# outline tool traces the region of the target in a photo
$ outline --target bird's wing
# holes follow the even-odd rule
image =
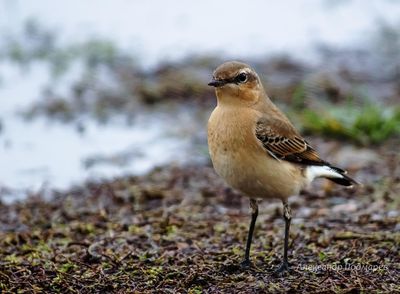
[[[264,147],[270,155],[276,159],[311,165],[324,165],[328,163],[319,158],[318,154],[298,133],[295,129],[288,121],[278,117],[269,117],[263,116],[258,121],[256,127],[256,136],[262,143]]]

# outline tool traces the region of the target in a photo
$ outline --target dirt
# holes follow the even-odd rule
[[[26,201],[0,205],[0,288],[4,292],[36,293],[40,292],[55,293],[220,293],[317,292],[354,293],[375,291],[389,293],[399,293],[400,259],[399,253],[400,235],[400,203],[398,199],[400,188],[399,156],[386,146],[379,151],[380,163],[372,162],[363,166],[353,166],[352,172],[364,185],[355,189],[348,189],[332,185],[321,180],[313,188],[290,200],[294,216],[290,234],[290,272],[278,277],[272,273],[281,261],[283,244],[283,222],[281,214],[281,204],[277,201],[265,201],[261,203],[251,255],[254,266],[243,270],[239,265],[243,257],[249,219],[248,199],[226,187],[209,165],[177,167],[168,166],[157,168],[147,175],[92,182],[63,191],[55,191],[50,195],[31,195]]]

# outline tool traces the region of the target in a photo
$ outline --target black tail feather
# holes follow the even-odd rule
[[[343,178],[334,178],[332,177],[326,178],[336,183],[337,184],[345,186],[359,185],[359,183],[345,174],[347,173],[346,171],[336,167],[332,166],[330,166],[331,168],[340,174]]]
[[[337,184],[345,186],[351,186],[355,183],[354,182],[353,180],[349,180],[345,178],[326,178],[336,183]]]

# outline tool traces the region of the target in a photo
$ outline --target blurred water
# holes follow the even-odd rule
[[[89,0],[85,1],[71,0],[62,4],[58,1],[44,0],[31,1],[1,0],[0,5],[0,33],[17,32],[28,18],[38,19],[43,26],[55,29],[59,32],[60,42],[70,43],[81,41],[93,36],[102,36],[133,52],[144,66],[151,66],[167,59],[178,59],[191,53],[218,53],[237,58],[252,57],[287,53],[314,63],[316,56],[311,53],[317,43],[336,47],[355,46],[364,40],[365,36],[373,32],[379,22],[393,24],[399,20],[400,10],[399,2],[378,0],[328,1],[305,0],[295,1],[187,1],[179,0],[163,1]],[[85,133],[81,134],[69,127],[40,120],[27,123],[18,118],[16,113],[40,97],[40,91],[50,77],[44,66],[40,64],[34,66],[27,72],[22,72],[6,61],[0,62],[0,116],[4,128],[0,135],[0,187],[7,187],[19,191],[29,189],[34,191],[43,187],[66,187],[72,183],[99,176],[109,177],[121,174],[143,172],[155,165],[184,158],[181,153],[189,144],[189,139],[173,139],[166,135],[170,129],[190,121],[190,117],[161,118],[142,116],[131,126],[116,123],[102,126],[89,122]],[[104,156],[127,150],[134,150],[138,155],[126,165],[100,164],[90,168],[83,163],[89,157],[98,153]],[[64,87],[69,88],[66,80]]]
[[[253,56],[286,52],[306,58],[315,44],[342,46],[348,44],[357,43],[376,28],[378,22],[393,24],[399,21],[400,5],[397,0],[325,0],[273,1],[255,0],[248,2],[235,0],[215,1],[210,0],[198,1],[173,0],[167,1],[85,0],[87,1],[72,0],[63,3],[49,0],[23,1],[19,0],[2,0],[0,5],[0,27],[8,31],[14,31],[26,18],[35,18],[44,24],[59,31],[59,36],[65,41],[83,41],[89,36],[104,36],[133,51],[141,56],[143,62],[150,64],[169,58],[179,58],[193,52],[219,52],[237,57]]]
[[[192,120],[196,112],[174,110],[178,115],[171,116],[169,110],[161,109],[147,112],[141,111],[135,114],[130,124],[117,118],[106,124],[101,124],[87,118],[84,122],[84,130],[80,131],[73,125],[49,121],[46,117],[27,121],[17,114],[36,100],[41,99],[40,91],[50,78],[47,68],[39,63],[29,67],[29,70],[22,72],[8,62],[1,62],[0,67],[0,75],[3,79],[0,89],[1,104],[0,102],[2,130],[0,134],[0,188],[8,188],[2,194],[2,201],[8,201],[26,196],[26,190],[33,192],[53,188],[65,188],[91,178],[107,178],[127,174],[141,174],[156,166],[169,162],[182,163],[187,156],[194,160],[196,154],[189,154],[192,150],[193,136],[178,136],[177,129],[184,134],[193,133],[200,128],[198,124],[200,120]],[[58,89],[62,93],[68,93],[68,86],[72,81],[76,72],[72,71],[66,76]]]

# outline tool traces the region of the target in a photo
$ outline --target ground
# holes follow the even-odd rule
[[[294,215],[290,236],[290,254],[291,272],[282,276],[273,275],[273,270],[279,265],[282,254],[284,225],[281,215],[281,204],[277,201],[265,201],[261,204],[251,253],[253,265],[249,270],[240,268],[249,221],[248,199],[227,188],[209,165],[159,168],[144,176],[123,178],[90,183],[51,195],[31,195],[26,201],[0,205],[0,289],[6,292],[35,293],[39,292],[86,293],[108,292],[117,293],[216,293],[311,292],[357,293],[374,291],[392,293],[399,292],[400,259],[399,252],[400,237],[398,195],[400,188],[400,178],[394,161],[394,167],[384,163],[383,173],[392,173],[392,178],[352,189],[337,187],[321,182],[311,190],[291,198],[290,202]],[[375,171],[365,167],[372,178]]]

